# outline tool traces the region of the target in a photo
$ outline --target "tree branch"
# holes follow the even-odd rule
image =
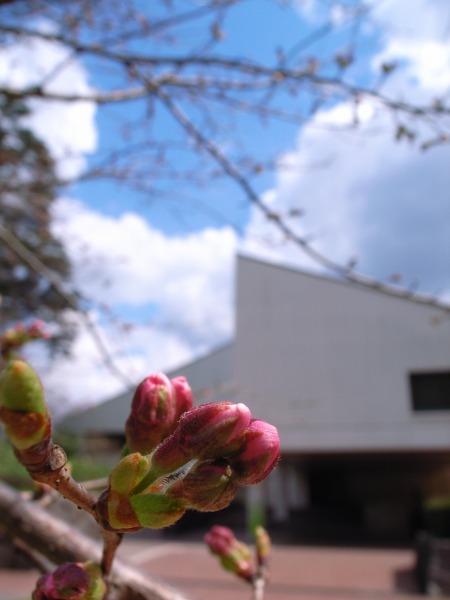
[[[243,192],[246,198],[283,234],[286,239],[291,241],[302,249],[304,253],[317,263],[344,279],[363,287],[368,288],[395,297],[406,298],[419,304],[432,306],[450,315],[450,305],[440,301],[433,297],[419,294],[393,286],[357,272],[350,268],[340,265],[313,247],[306,238],[298,234],[283,220],[267,206],[249,182],[227,157],[223,154],[215,144],[202,133],[163,89],[154,92],[172,116],[186,132],[206,153],[210,155],[221,168],[238,186]]]
[[[117,367],[108,349],[100,335],[91,317],[87,311],[81,310],[70,295],[65,290],[56,274],[44,264],[17,239],[5,226],[0,223],[0,240],[16,255],[22,260],[24,264],[40,275],[48,281],[59,295],[65,302],[67,306],[81,315],[88,331],[95,343],[106,365],[113,374],[128,388],[133,383],[130,378]]]
[[[25,500],[12,488],[0,481],[0,521],[10,536],[21,540],[41,553],[54,563],[95,561],[100,563],[101,557],[101,547],[98,542],[81,534],[65,522],[55,517],[31,501]],[[111,587],[111,600],[188,600],[183,594],[144,576],[138,571],[116,560],[109,580]]]

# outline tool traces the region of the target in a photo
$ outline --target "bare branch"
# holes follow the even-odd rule
[[[95,343],[105,363],[110,370],[127,388],[134,383],[127,375],[118,369],[108,349],[99,333],[95,324],[88,312],[80,309],[71,296],[65,290],[58,277],[18,240],[5,226],[0,223],[0,240],[30,268],[44,278],[50,283],[61,298],[66,302],[67,306],[81,315],[88,331]]]
[[[449,306],[437,300],[367,276],[336,262],[316,249],[307,237],[298,234],[283,216],[275,213],[266,205],[250,182],[252,173],[245,169],[245,162],[227,158],[212,136],[223,129],[212,111],[218,106],[229,112],[252,115],[257,118],[291,122],[295,124],[307,122],[319,107],[329,106],[331,102],[368,100],[394,116],[397,135],[412,135],[408,123],[413,119],[420,127],[423,123],[432,135],[422,134],[422,150],[447,143],[450,138],[448,98],[439,98],[427,104],[408,101],[380,90],[390,69],[382,70],[377,82],[363,86],[347,79],[346,70],[342,67],[334,77],[326,64],[299,55],[310,45],[335,31],[337,26],[332,20],[328,20],[285,52],[281,50],[267,61],[258,61],[239,56],[222,55],[212,50],[211,26],[220,22],[228,9],[245,0],[212,0],[200,6],[162,16],[156,11],[153,19],[139,19],[138,13],[131,8],[129,21],[116,23],[118,29],[109,34],[106,24],[97,31],[94,25],[84,25],[77,12],[73,15],[77,26],[48,30],[22,26],[20,22],[0,25],[0,31],[6,40],[34,39],[62,45],[73,56],[87,57],[97,65],[112,67],[116,78],[112,86],[81,93],[68,93],[51,89],[49,82],[64,66],[64,61],[44,77],[40,84],[23,89],[5,87],[3,93],[14,98],[68,102],[87,101],[102,105],[157,99],[162,103],[185,133],[219,168],[222,173],[239,187],[246,199],[268,219],[286,239],[297,245],[316,263],[348,281],[395,296],[403,297],[450,312]],[[202,185],[192,168],[178,171],[154,163],[145,172],[150,183],[143,181],[142,170],[130,167],[130,163],[107,164],[108,160],[121,160],[125,151],[105,158],[97,169],[93,167],[78,178],[82,180],[106,177],[127,182],[148,193],[168,193],[157,189],[153,184],[158,168],[160,179],[183,180]],[[154,42],[160,32],[168,32],[182,25],[198,23],[203,34],[197,44],[182,40],[166,50],[151,44],[131,44],[144,39]],[[355,47],[358,28],[361,21],[372,9],[363,6],[346,8],[343,22],[346,26],[354,22],[353,33],[349,33],[351,48]],[[291,93],[309,98],[299,113],[296,104],[284,104],[280,99]],[[205,128],[195,124],[197,115],[204,119]],[[331,54],[328,65],[336,63],[336,56]],[[193,117],[185,110],[189,103]],[[151,123],[152,113],[145,118]],[[200,175],[212,173],[206,169]],[[93,35],[83,35],[87,31]]]
[[[249,182],[225,155],[219,149],[213,142],[204,136],[201,132],[164,91],[158,90],[157,95],[173,117],[184,129],[193,140],[217,162],[223,170],[238,186],[250,202],[283,234],[285,238],[298,246],[313,260],[335,274],[353,283],[396,297],[407,298],[417,303],[432,306],[450,314],[450,305],[441,302],[433,297],[422,295],[390,285],[379,280],[359,273],[332,260],[313,247],[307,239],[299,235],[283,220],[267,206]]]
[[[55,517],[34,503],[23,499],[17,492],[0,481],[0,521],[10,535],[23,541],[57,565],[67,561],[73,562],[100,561],[102,550],[99,543],[83,535],[65,522]],[[116,560],[109,580],[111,585],[111,600],[188,600],[183,594],[157,582],[121,562]]]

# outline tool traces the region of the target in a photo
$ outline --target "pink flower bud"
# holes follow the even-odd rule
[[[277,429],[272,425],[261,420],[254,419],[251,422],[243,438],[242,444],[239,451],[228,459],[232,467],[236,474],[236,482],[243,485],[258,483],[268,476],[276,465],[280,457],[280,442]]]
[[[177,428],[173,434],[169,437],[157,448],[152,456],[153,468],[158,475],[164,475],[179,469],[192,459],[207,460],[225,457],[239,448],[241,439],[251,420],[250,410],[243,404],[234,404],[230,402],[217,402],[206,404],[193,408],[182,415]]]
[[[34,320],[27,328],[28,335],[33,339],[50,339],[51,335],[45,328],[45,323],[41,320]]]
[[[230,402],[215,402],[196,407],[185,413],[180,419],[179,425],[176,431],[178,442],[187,454],[191,453],[191,457],[205,460],[215,458],[221,458],[232,452],[238,447],[242,435],[246,431],[251,419],[250,409],[243,404],[234,404]]]
[[[236,539],[232,530],[223,526],[217,525],[212,527],[209,533],[204,536],[204,540],[210,549],[212,553],[221,556],[228,554],[232,549],[233,544],[236,540]]]
[[[186,507],[204,512],[208,512],[221,510],[227,507],[235,497],[237,486],[232,480],[232,469],[225,460],[220,459],[213,462],[207,461],[196,465],[182,478],[170,486],[169,493],[173,496],[182,499]]]
[[[45,330],[43,321],[36,320],[26,327],[23,323],[19,323],[7,330],[0,336],[0,351],[3,356],[7,358],[12,357],[14,351],[31,341],[41,339],[48,339],[51,335]]]
[[[192,391],[185,377],[181,376],[172,379],[171,381],[174,393],[175,405],[175,423],[177,424],[180,417],[183,413],[191,409],[193,405],[193,396]]]
[[[204,536],[204,540],[209,547],[212,553],[219,557],[223,568],[234,573],[247,581],[251,581],[255,574],[255,569],[253,563],[251,552],[247,545],[237,540],[231,530],[222,526],[213,526],[209,533]]]
[[[173,387],[167,376],[162,373],[156,373],[143,380],[136,390],[132,402],[130,415],[126,423],[126,441],[130,452],[139,452],[143,454],[148,454],[173,430],[175,421],[175,404]]]
[[[101,576],[101,571],[98,565],[91,563],[64,563],[57,568],[54,572],[39,578],[32,596],[32,600],[102,600],[106,592],[106,586]]]

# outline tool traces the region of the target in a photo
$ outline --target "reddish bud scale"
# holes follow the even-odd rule
[[[182,517],[186,509],[182,502],[169,494],[161,493],[151,493],[126,496],[118,493],[110,488],[99,497],[96,509],[98,519],[105,528],[111,531],[126,533],[136,532],[145,527],[153,529],[157,529],[170,526]]]
[[[18,412],[0,406],[0,421],[4,423],[5,430],[11,443],[16,449],[20,451],[29,449],[45,440],[50,441],[51,433],[51,426],[49,417],[36,412]]]
[[[103,528],[114,532],[131,533],[139,531],[143,528],[139,522],[128,497],[117,493],[109,488],[102,493],[98,499],[96,506],[96,511],[97,517]]]

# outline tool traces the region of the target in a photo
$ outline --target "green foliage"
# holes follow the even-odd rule
[[[0,224],[13,236],[18,248],[23,246],[64,281],[70,276],[70,266],[61,243],[50,232],[50,207],[56,196],[57,184],[54,162],[45,145],[27,128],[25,120],[29,111],[23,101],[0,93]],[[63,318],[63,311],[66,307],[66,303],[49,283],[44,273],[40,273],[26,264],[17,251],[13,249],[0,238],[0,281],[1,313],[3,322],[22,320],[32,317],[59,324],[62,334],[51,339],[55,346],[71,334]]]
[[[80,437],[70,432],[66,431],[62,431],[58,430],[58,431],[53,432],[53,439],[55,443],[63,448],[70,460],[81,452],[81,441]]]
[[[0,437],[0,478],[19,489],[28,490],[33,489],[34,485],[27,471],[18,461],[15,456],[11,446],[8,442]],[[88,457],[82,456],[72,453],[77,444],[76,440],[72,440],[73,447],[69,449],[69,460],[74,478],[78,481],[87,481],[107,477],[110,471],[110,467],[104,464],[94,461]]]
[[[110,474],[110,467],[99,462],[94,462],[91,458],[80,456],[75,456],[70,459],[70,463],[72,470],[72,474],[75,480],[82,482],[96,479],[105,478]]]
[[[424,506],[426,510],[450,510],[450,495],[441,495],[437,496],[433,496],[429,498],[424,502]]]
[[[0,463],[0,478],[19,489],[29,489],[33,488],[33,483],[27,471],[18,461],[15,456],[10,443],[0,437],[0,454],[1,458]]]

